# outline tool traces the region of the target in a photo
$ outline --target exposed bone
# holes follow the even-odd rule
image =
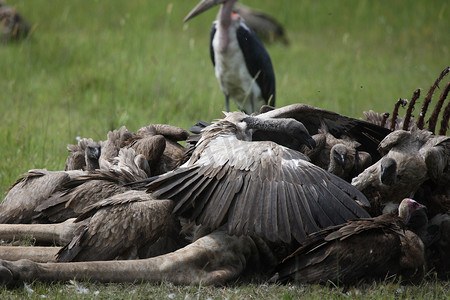
[[[434,133],[438,118],[440,112],[444,103],[445,99],[446,99],[450,89],[450,82],[448,82],[446,86],[442,92],[439,99],[431,116],[428,121],[429,125],[427,129]]]
[[[446,107],[444,111],[442,120],[441,121],[441,127],[439,133],[439,135],[446,135],[447,130],[449,122],[450,116],[450,102],[449,102]]]
[[[398,114],[398,110],[401,104],[402,108],[403,107],[407,105],[408,101],[405,99],[400,98],[396,103],[394,107],[394,108],[392,116],[390,131],[391,129],[392,131],[396,129],[395,127],[396,127],[397,120]]]
[[[419,117],[417,121],[417,125],[419,129],[423,129],[424,125],[424,119],[429,105],[432,99],[432,95],[433,95],[435,89],[438,87],[439,83],[446,74],[450,72],[450,67],[446,67],[441,73],[439,77],[437,78],[435,82],[430,88],[424,100],[421,111],[419,115]]]
[[[416,101],[420,96],[420,89],[416,89],[418,90],[414,91],[413,96],[408,106],[403,123],[403,130],[408,130],[412,112],[414,110],[414,106]]]
[[[386,123],[390,115],[389,113],[385,112],[382,116],[381,127],[386,127]]]

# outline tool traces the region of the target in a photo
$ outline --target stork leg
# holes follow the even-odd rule
[[[74,279],[87,279],[102,282],[128,282],[145,281],[156,282],[167,281],[177,284],[222,284],[237,277],[243,272],[247,265],[255,265],[248,260],[258,257],[258,248],[252,238],[245,236],[238,237],[229,235],[224,232],[214,232],[203,237],[183,248],[171,253],[152,258],[139,260],[127,260],[61,263],[36,263],[29,260],[9,261],[0,261],[0,282],[7,283],[36,280],[47,281],[64,281]]]
[[[251,97],[251,113],[255,112],[255,104],[253,92],[250,97]]]
[[[55,224],[0,224],[0,239],[7,241],[22,240],[27,240],[31,239],[39,243],[63,245],[69,242],[73,237],[74,229],[80,225],[77,223],[73,223],[74,219],[69,219],[61,223]]]
[[[229,112],[230,112],[229,96],[229,95],[226,94],[225,96],[226,104],[226,111]]]

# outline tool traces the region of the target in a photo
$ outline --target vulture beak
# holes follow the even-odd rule
[[[99,159],[101,155],[101,148],[99,147],[95,147],[93,153],[94,153],[94,157],[97,159]]]
[[[345,163],[345,156],[342,154],[335,152],[333,153],[337,163],[342,167],[344,167]]]
[[[305,126],[300,122],[294,119],[286,118],[261,118],[257,116],[256,117],[250,116],[246,116],[243,120],[247,125],[249,129],[280,133],[280,135],[285,135],[291,138],[296,139],[300,142],[305,145],[310,149],[316,148],[316,143],[309,133]]]
[[[312,149],[316,147],[316,143],[314,139],[308,134],[304,134],[304,136],[301,136],[300,141],[310,149]]]
[[[191,19],[209,9],[219,4],[221,4],[225,2],[227,0],[203,0],[199,3],[198,3],[196,7],[187,15],[183,21],[184,22],[186,22]]]
[[[380,179],[383,184],[388,185],[392,185],[396,183],[397,179],[397,173],[396,175],[397,170],[397,166],[396,161],[390,158],[382,158],[380,169]]]

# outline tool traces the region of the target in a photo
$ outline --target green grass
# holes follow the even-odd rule
[[[75,143],[78,136],[104,140],[108,131],[124,125],[132,131],[151,123],[165,123],[187,128],[199,119],[210,121],[221,116],[224,105],[224,98],[218,87],[209,57],[209,27],[218,9],[207,13],[185,24],[181,21],[196,1],[109,0],[105,1],[10,0],[30,23],[36,26],[32,35],[23,42],[0,46],[0,188],[1,194],[23,173],[32,168],[63,169],[69,143]],[[290,48],[275,44],[268,47],[277,76],[277,106],[301,102],[360,118],[365,110],[390,111],[398,97],[410,98],[416,88],[427,90],[444,67],[450,65],[450,4],[445,1],[352,1],[246,0],[245,4],[268,12],[284,24],[291,43]],[[187,288],[179,293],[194,298],[217,297],[241,297],[226,293],[227,289],[191,291]],[[425,289],[410,287],[405,288],[419,298],[429,292],[438,295],[449,283],[431,283]],[[57,298],[74,297],[69,291],[59,294],[57,286],[36,286]],[[283,287],[274,287],[274,298],[295,298],[298,294]],[[393,298],[395,293],[383,287],[369,290],[378,298]],[[315,298],[323,294],[339,297],[347,296],[314,287],[305,287],[306,294],[312,289]],[[145,290],[144,295],[151,295],[153,287],[126,286],[127,292]],[[2,291],[13,297],[26,297],[26,290]],[[119,286],[113,288],[98,286],[108,298]],[[250,298],[266,293],[255,287]]]
[[[87,282],[73,282],[45,284],[37,282],[25,285],[15,290],[0,290],[1,299],[15,298],[40,299],[44,297],[52,299],[231,299],[281,299],[285,300],[296,299],[321,299],[325,298],[342,299],[436,299],[449,299],[448,291],[450,287],[448,282],[440,282],[438,287],[433,283],[428,282],[417,286],[402,285],[391,281],[381,284],[362,285],[357,288],[349,288],[346,292],[341,288],[337,288],[330,285],[326,286],[310,285],[289,285],[248,284],[244,285],[238,284],[233,284],[223,287],[187,286],[175,286],[169,283],[153,284],[146,283],[134,284],[98,284]]]

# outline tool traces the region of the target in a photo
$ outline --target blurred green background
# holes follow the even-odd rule
[[[151,123],[165,123],[187,128],[199,119],[209,121],[221,117],[225,99],[218,86],[209,56],[209,30],[219,8],[214,9],[183,25],[182,19],[198,1],[90,0],[11,0],[6,3],[12,5],[36,28],[25,41],[0,46],[0,191],[4,192],[21,174],[32,168],[63,169],[67,153],[66,144],[76,143],[76,136],[91,137],[95,140],[104,140],[108,131],[124,125],[132,131]],[[379,112],[392,111],[393,104],[400,97],[409,99],[416,88],[424,88],[421,99],[442,70],[450,64],[450,3],[446,1],[372,1],[364,0],[354,1],[247,0],[242,3],[268,13],[285,26],[290,45],[274,44],[266,46],[273,62],[277,80],[277,106],[300,102],[335,111],[339,113],[359,118],[363,111],[371,109]]]

